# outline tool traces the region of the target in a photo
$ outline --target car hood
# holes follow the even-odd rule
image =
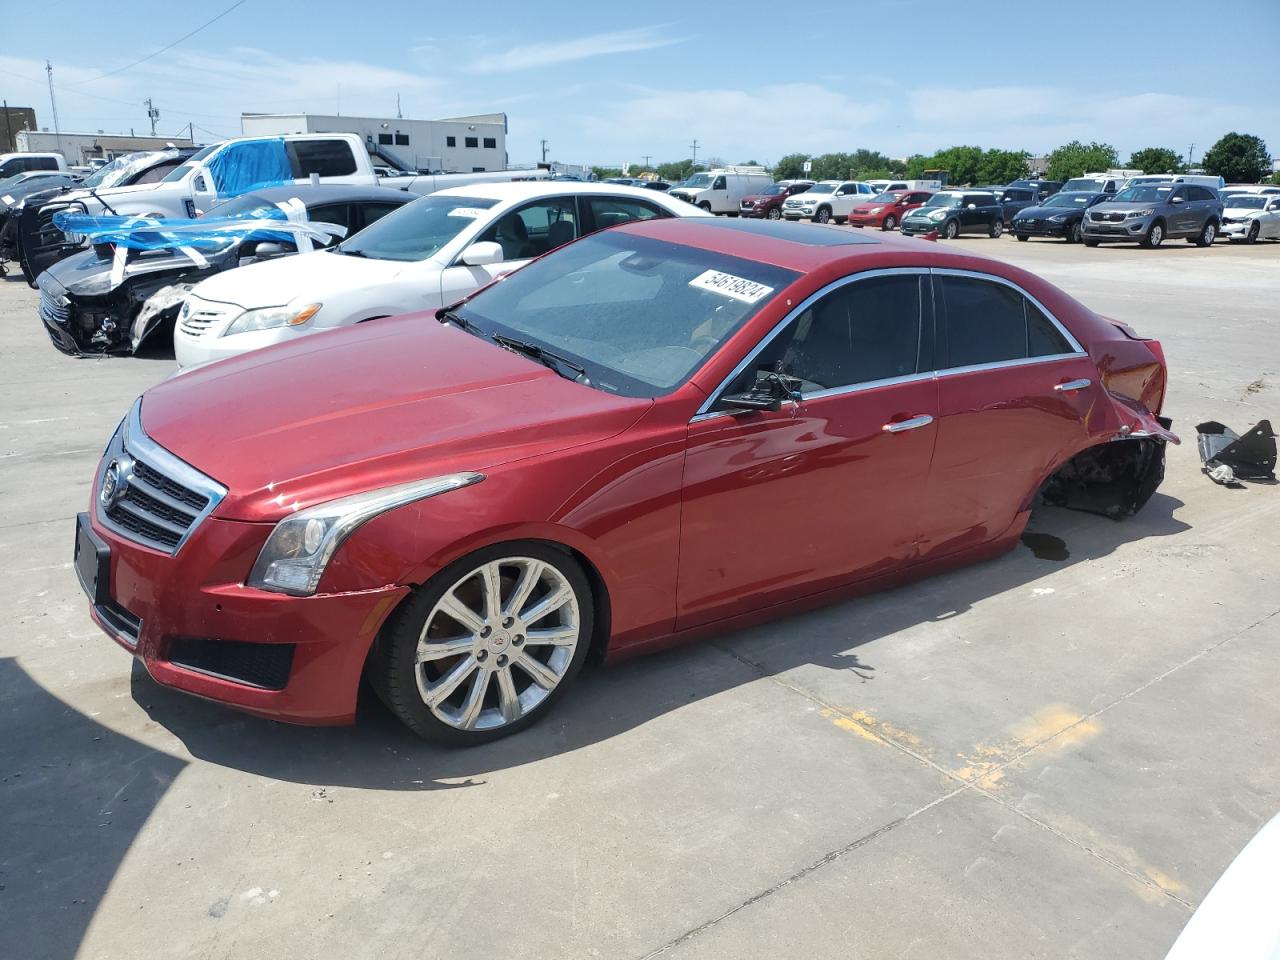
[[[877,202],[863,202],[854,207],[852,212],[856,214],[870,214],[872,211],[894,206],[893,202],[887,201],[878,203]]]
[[[230,489],[216,512],[226,519],[271,522],[295,509],[382,486],[463,470],[482,472],[503,463],[603,440],[624,430],[650,408],[652,401],[619,397],[565,379],[539,364],[421,313],[330,331],[203,366],[167,380],[143,395],[141,416],[144,429],[156,442]]]
[[[770,201],[777,201],[787,199],[779,195],[770,195],[756,194],[754,195],[748,195],[742,198],[745,201],[751,201],[758,204]]]
[[[1053,216],[1072,213],[1078,211],[1082,212],[1086,209],[1093,209],[1081,207],[1077,208],[1036,206],[1027,206],[1018,211],[1017,218],[1032,218],[1047,219]]]
[[[236,305],[247,309],[288,304],[298,298],[323,302],[329,291],[376,286],[394,278],[412,264],[408,262],[360,258],[324,251],[317,251],[249,265],[208,278],[196,286],[191,294],[206,300]]]
[[[95,196],[109,202],[117,199],[122,201],[151,192],[161,185],[161,181],[124,186],[97,188],[91,192],[86,189],[75,189],[64,195],[66,199],[93,201]]]
[[[114,263],[112,259],[100,259],[94,250],[90,249],[72,255],[51,265],[44,274],[56,279],[71,297],[96,297],[108,295],[117,285],[112,282]],[[167,251],[161,256],[152,255],[143,260],[134,260],[129,263],[122,279],[125,284],[130,278],[141,275],[152,277],[158,274],[175,273],[175,281],[183,272],[233,266],[234,249],[220,251],[200,250],[207,266],[199,267],[185,254],[179,251]]]
[[[1105,201],[1090,208],[1090,211],[1105,212],[1121,212],[1140,209],[1157,208],[1168,205],[1162,201],[1127,201],[1123,202],[1113,201]]]
[[[1255,207],[1234,207],[1227,203],[1224,208],[1224,215],[1240,218],[1244,218],[1249,216],[1263,213],[1263,210]]]

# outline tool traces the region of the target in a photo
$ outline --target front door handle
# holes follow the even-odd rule
[[[1088,388],[1091,384],[1090,379],[1078,379],[1056,384],[1053,389],[1058,392],[1074,392]]]
[[[882,426],[882,431],[890,433],[897,433],[917,429],[928,425],[934,421],[932,415],[919,415],[906,420],[887,423]]]

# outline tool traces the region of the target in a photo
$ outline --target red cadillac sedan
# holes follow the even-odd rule
[[[898,190],[885,192],[854,208],[848,219],[850,225],[858,227],[875,227],[891,232],[897,229],[906,213],[922,205],[933,195],[932,191],[925,190],[907,191]]]
[[[1167,375],[1161,348],[1021,269],[915,239],[764,221],[663,219],[593,233],[490,286],[452,310],[383,320],[228,359],[164,382],[141,396],[114,433],[97,472],[89,511],[78,518],[75,564],[96,622],[163,684],[274,719],[316,724],[352,722],[362,674],[407,726],[427,738],[466,745],[514,732],[548,712],[586,661],[639,653],[780,611],[993,556],[1016,544],[1037,497],[1119,518],[1140,509],[1161,480],[1170,423],[1159,416]]]

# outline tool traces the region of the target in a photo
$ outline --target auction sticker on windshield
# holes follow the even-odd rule
[[[745,303],[755,304],[773,291],[772,287],[730,274],[714,270],[708,270],[689,281],[689,285],[711,291]]]
[[[476,208],[459,207],[448,211],[447,216],[454,217],[477,218],[483,215],[483,210]]]

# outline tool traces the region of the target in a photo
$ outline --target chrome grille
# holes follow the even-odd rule
[[[1092,222],[1109,222],[1118,223],[1125,221],[1125,214],[1121,213],[1100,213],[1091,211],[1089,216]]]
[[[180,326],[183,332],[192,337],[202,337],[215,322],[222,318],[222,314],[216,311],[190,310],[180,320]]]
[[[142,430],[139,404],[135,404],[122,428],[113,438],[105,454],[95,497],[99,519],[103,524],[126,538],[169,554],[176,553],[191,533],[212,510],[226,493],[224,488],[151,440]]]
[[[61,325],[66,325],[70,318],[70,306],[66,298],[57,296],[43,287],[40,290],[40,301],[39,310],[42,315]]]

